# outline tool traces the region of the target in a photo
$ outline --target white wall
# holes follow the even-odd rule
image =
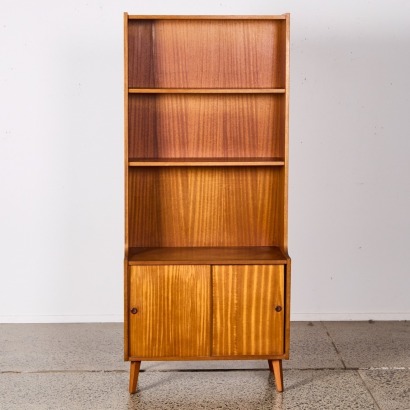
[[[123,10],[135,14],[277,14],[291,11],[291,117],[290,218],[289,247],[293,262],[292,318],[296,320],[347,319],[410,319],[410,270],[407,259],[410,242],[410,3],[404,0],[380,1],[229,1],[225,0],[187,1],[115,1],[104,0],[57,2],[49,0],[1,0],[0,9],[0,322],[122,321],[123,199]]]

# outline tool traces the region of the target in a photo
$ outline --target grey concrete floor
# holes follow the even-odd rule
[[[285,393],[277,393],[266,361],[154,362],[143,362],[137,394],[131,396],[127,393],[129,364],[122,361],[123,324],[0,324],[0,410],[51,409],[222,409],[322,409],[367,409],[410,410],[410,322],[291,322],[291,360],[284,362]]]

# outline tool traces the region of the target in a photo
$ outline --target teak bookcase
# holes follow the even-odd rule
[[[125,333],[125,360],[131,361],[130,392],[135,393],[141,360],[189,360],[266,359],[275,378],[278,392],[283,390],[282,359],[289,358],[290,264],[287,247],[289,48],[289,15],[267,16],[132,16],[125,13]]]

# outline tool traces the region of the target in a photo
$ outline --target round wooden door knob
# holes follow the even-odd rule
[[[282,306],[279,306],[279,305],[275,307],[275,311],[277,312],[281,312],[282,310]]]
[[[133,314],[136,314],[138,311],[138,309],[134,307],[129,311]]]

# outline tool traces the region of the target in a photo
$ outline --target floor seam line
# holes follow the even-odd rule
[[[381,410],[381,408],[378,403],[376,399],[372,393],[370,389],[363,378],[360,372],[360,370],[357,370],[357,372],[364,385],[364,386],[368,392],[375,404],[377,409],[380,410]]]
[[[55,373],[59,374],[68,373],[128,373],[128,371],[126,370],[44,370],[22,371],[15,371],[9,370],[11,371],[0,371],[0,374],[51,374]]]
[[[347,370],[347,367],[332,337],[330,334],[330,333],[323,321],[320,321],[321,324],[325,330],[327,335],[337,354],[337,355],[343,366],[344,370]]]

